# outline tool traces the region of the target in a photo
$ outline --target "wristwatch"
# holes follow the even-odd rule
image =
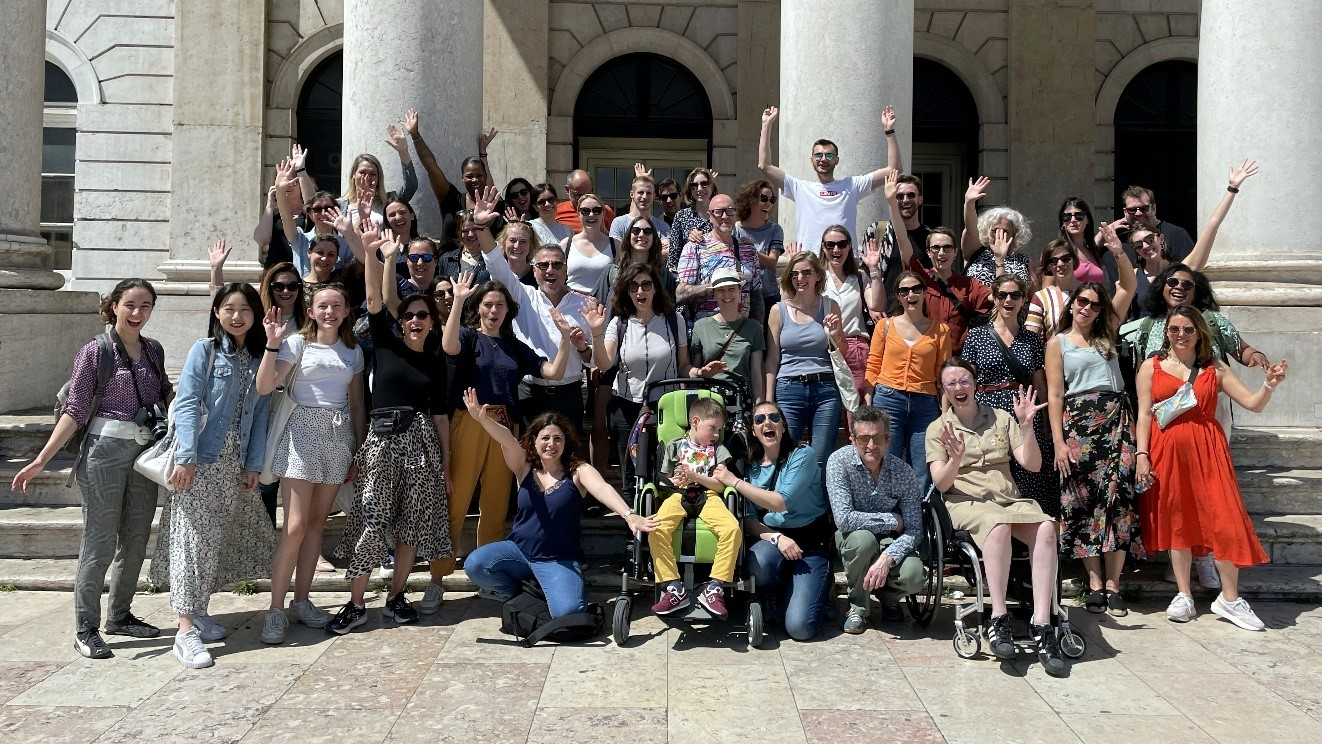
[[[777,533],[771,533],[769,540],[773,546],[778,546],[779,539],[782,537],[782,533],[775,532]]]

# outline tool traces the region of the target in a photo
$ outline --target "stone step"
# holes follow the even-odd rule
[[[1271,515],[1253,517],[1256,532],[1274,565],[1322,565],[1322,515]]]
[[[29,460],[37,455],[44,446],[54,427],[54,418],[52,408],[39,411],[29,411],[15,414],[0,416],[0,458],[20,458]]]
[[[1238,467],[1236,471],[1243,499],[1248,513],[1256,515],[1317,514],[1322,513],[1322,470],[1275,467]]]
[[[0,508],[12,506],[81,506],[81,497],[76,481],[70,486],[65,485],[73,469],[74,456],[61,453],[39,474],[32,479],[24,492],[11,491],[11,485],[18,472],[30,462],[30,457],[13,458],[9,457],[0,458]]]
[[[1236,466],[1250,468],[1322,468],[1322,428],[1303,428],[1237,427],[1232,430],[1231,441],[1232,455]]]

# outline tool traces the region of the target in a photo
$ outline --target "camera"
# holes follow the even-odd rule
[[[168,420],[166,416],[161,415],[157,408],[143,406],[136,411],[133,422],[140,427],[150,432],[150,442],[161,440],[166,434],[168,430]]]

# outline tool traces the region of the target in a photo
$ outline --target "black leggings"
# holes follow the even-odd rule
[[[635,490],[635,476],[633,463],[629,453],[630,435],[643,405],[613,394],[607,403],[607,430],[616,447],[622,474],[622,483],[621,494],[628,505],[633,506]]]

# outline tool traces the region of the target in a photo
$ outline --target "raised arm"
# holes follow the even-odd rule
[[[479,130],[478,141],[478,155],[482,162],[485,175],[485,179],[484,186],[488,188],[495,188],[488,159],[488,149],[490,144],[497,136],[498,130],[491,126],[486,132]]]
[[[758,150],[758,166],[767,176],[769,181],[778,189],[783,189],[785,181],[785,172],[780,168],[772,163],[771,146],[771,129],[778,117],[778,107],[770,106],[763,111]]]
[[[382,244],[380,248],[382,255],[383,270],[380,284],[383,301],[387,310],[393,314],[398,308],[400,301],[397,277],[398,255],[403,251],[403,245],[398,235],[394,240]],[[436,320],[441,323],[441,318]]]
[[[886,105],[882,113],[881,122],[887,142],[887,166],[874,170],[871,174],[871,186],[874,190],[882,186],[887,176],[892,173],[898,174],[902,169],[901,154],[898,138],[895,133],[895,126],[897,118],[891,105]]]
[[[606,326],[608,322],[608,315],[605,305],[589,297],[587,306],[584,311],[584,319],[588,326],[591,337],[592,359],[593,365],[600,370],[605,370],[614,367],[619,341],[606,341],[605,336]]]
[[[208,253],[210,268],[210,285],[213,292],[224,284],[224,276],[223,271],[224,265],[233,248],[228,245],[224,238],[220,238],[211,248]]]
[[[981,176],[976,181],[970,177],[968,189],[965,191],[963,213],[964,224],[961,236],[961,243],[963,255],[966,260],[971,260],[974,254],[982,247],[977,227],[977,202],[985,196],[991,180],[985,176]]]
[[[266,395],[274,391],[280,381],[286,377],[293,365],[291,362],[281,362],[277,360],[277,352],[269,349],[278,349],[282,346],[285,330],[285,321],[279,308],[274,306],[263,316],[263,327],[266,337],[265,352],[262,357],[254,382],[258,395]]]
[[[294,172],[299,182],[301,198],[304,203],[308,202],[316,191],[316,184],[306,169],[307,150],[297,143],[294,143],[291,148],[291,154],[290,158],[294,167]]]
[[[368,314],[377,314],[382,308],[384,291],[382,277],[385,273],[382,259],[378,257],[378,251],[384,252],[384,246],[395,244],[393,232],[387,228],[379,238],[375,232],[366,233],[363,238],[366,239],[364,254],[364,279]],[[393,257],[388,259],[393,263]]]
[[[384,143],[397,152],[402,166],[410,166],[412,162],[409,150],[407,133],[406,129],[397,128],[393,123],[386,126],[387,138]]]
[[[293,167],[288,158],[276,166],[275,186],[278,207],[280,212],[284,234],[288,242],[293,246],[298,236],[298,229],[295,223],[296,217],[301,211],[301,205],[294,204],[291,196],[288,192],[294,181]]]
[[[414,148],[417,152],[419,160],[427,176],[436,200],[440,202],[447,196],[452,186],[442,171],[434,155],[420,133],[417,110],[411,108],[406,115],[404,125],[412,140]]]
[[[1260,388],[1251,392],[1226,364],[1217,360],[1215,364],[1220,386],[1233,401],[1251,412],[1258,413],[1265,408],[1277,386],[1285,379],[1288,365],[1283,359],[1279,364],[1267,367],[1265,380]]]
[[[460,333],[460,327],[462,323],[463,307],[468,299],[475,293],[474,280],[474,273],[470,271],[464,271],[453,282],[454,297],[449,316],[443,327],[442,340],[442,348],[446,353],[454,357],[461,352]]]
[[[1135,268],[1124,250],[1115,228],[1115,224],[1101,223],[1099,234],[1101,242],[1112,255],[1117,264],[1118,280],[1112,299],[1112,309],[1121,320],[1126,317],[1132,299],[1137,291],[1137,277]]]
[[[252,239],[260,248],[268,246],[272,239],[274,223],[274,214],[277,207],[277,196],[275,187],[273,184],[268,190],[267,196],[262,213],[252,235]]]
[[[470,387],[463,392],[463,399],[469,416],[483,427],[489,436],[499,444],[507,467],[514,473],[516,482],[521,481],[527,474],[530,468],[527,462],[527,455],[516,437],[508,428],[491,418],[487,413],[487,405],[479,403],[476,390]]]
[[[1239,167],[1230,169],[1227,188],[1199,235],[1196,244],[1183,263],[1196,271],[1202,271],[1207,264],[1213,244],[1220,227],[1244,181],[1258,172],[1256,161],[1245,160]]]
[[[569,357],[573,352],[570,339],[573,328],[566,317],[555,309],[551,308],[550,313],[555,324],[560,333],[560,338],[555,359],[550,362],[542,362],[540,377],[547,380],[556,381],[563,378]]]

